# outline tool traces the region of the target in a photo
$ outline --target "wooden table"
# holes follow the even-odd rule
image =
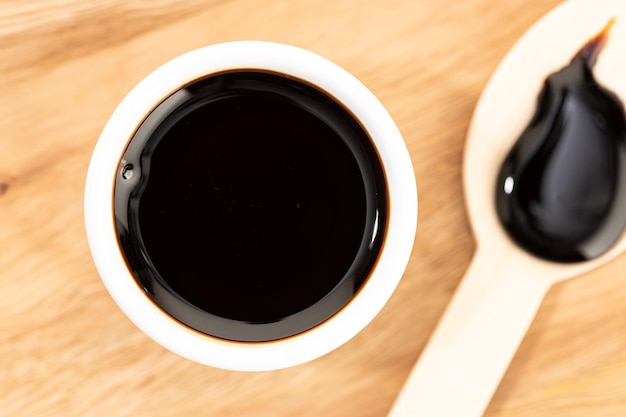
[[[224,1],[136,0],[3,0],[0,9],[0,416],[360,416],[385,416],[470,261],[475,246],[464,209],[461,168],[465,132],[482,88],[505,53],[533,22],[557,4],[558,0],[529,1],[325,0],[244,0]],[[82,203],[85,175],[91,151],[106,120],[128,90],[155,67],[185,51],[208,44],[235,39],[262,39],[298,45],[330,58],[357,76],[380,98],[395,119],[410,149],[420,193],[420,217],[413,255],[400,287],[379,316],[356,338],[324,358],[290,369],[264,373],[237,373],[208,368],[175,356],[148,339],[123,316],[101,284],[89,253],[84,232]],[[626,411],[626,255],[603,267],[552,288],[485,415],[490,416],[623,417]]]

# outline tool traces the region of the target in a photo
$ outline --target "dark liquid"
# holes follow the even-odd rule
[[[626,120],[623,107],[616,95],[599,85],[594,78],[592,68],[606,36],[606,29],[581,49],[568,66],[548,78],[540,95],[535,115],[510,152],[503,164],[498,177],[496,194],[497,210],[501,222],[514,240],[521,246],[536,255],[553,261],[572,262],[592,259],[606,252],[620,236],[626,223]]]
[[[384,239],[388,206],[384,170],[367,133],[339,103],[314,87],[279,74],[249,71],[224,73],[200,80],[175,93],[156,108],[137,131],[124,154],[116,184],[115,195],[116,228],[124,255],[137,280],[154,302],[176,319],[201,332],[221,338],[242,341],[274,340],[300,333],[323,322],[347,304],[364,283],[376,261]]]

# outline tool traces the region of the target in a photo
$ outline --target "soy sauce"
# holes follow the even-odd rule
[[[618,97],[595,80],[592,70],[598,56],[607,39],[611,21],[605,29],[583,46],[567,66],[547,78],[539,96],[536,111],[529,124],[517,140],[501,167],[497,180],[496,197],[497,214],[502,225],[516,243],[538,257],[557,262],[574,262],[592,259],[606,252],[618,239],[626,224],[626,119],[623,106]]]
[[[382,164],[366,130],[348,110],[327,93],[305,82],[281,74],[264,71],[242,70],[212,75],[188,85],[161,103],[137,130],[121,160],[115,188],[115,217],[119,243],[131,272],[148,296],[166,313],[195,330],[224,339],[242,341],[267,341],[288,337],[316,326],[343,308],[360,289],[375,264],[384,241],[388,207],[386,181]]]

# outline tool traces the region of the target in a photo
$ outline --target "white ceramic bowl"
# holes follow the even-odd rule
[[[122,101],[104,128],[93,153],[87,177],[85,196],[85,220],[88,239],[94,261],[104,284],[117,304],[136,326],[161,345],[182,356],[207,365],[234,370],[257,371],[283,368],[303,363],[328,353],[349,340],[368,324],[382,308],[396,287],[406,267],[413,244],[417,220],[417,192],[411,160],[404,142],[393,120],[379,101],[362,83],[337,65],[311,52],[291,46],[257,41],[240,41],[213,45],[184,54],[163,65],[140,82]],[[345,307],[325,322],[301,334],[272,342],[232,342],[205,335],[183,325],[158,308],[135,282],[120,251],[114,226],[113,199],[114,184],[121,156],[137,128],[150,111],[168,96],[190,82],[214,73],[235,69],[264,69],[294,76],[319,87],[337,99],[356,116],[372,138],[382,160],[387,179],[390,204],[387,235],[378,262],[361,290]]]

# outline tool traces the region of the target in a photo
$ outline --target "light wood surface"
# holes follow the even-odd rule
[[[530,25],[559,2],[555,1],[385,1],[307,0],[159,1],[1,0],[0,5],[0,303],[0,416],[321,416],[385,416],[470,263],[475,247],[463,199],[462,162],[465,136],[478,96],[501,59]],[[410,149],[420,194],[420,218],[412,258],[398,290],[374,322],[345,346],[316,361],[287,370],[250,374],[211,369],[174,356],[147,338],[122,315],[102,286],[88,252],[82,218],[83,185],[90,155],[103,124],[128,90],[155,67],[185,51],[211,43],[240,39],[260,39],[294,44],[326,56],[356,75],[376,94],[394,117]],[[626,413],[626,258],[621,256],[598,269],[552,286],[486,412],[485,416],[623,417]]]

